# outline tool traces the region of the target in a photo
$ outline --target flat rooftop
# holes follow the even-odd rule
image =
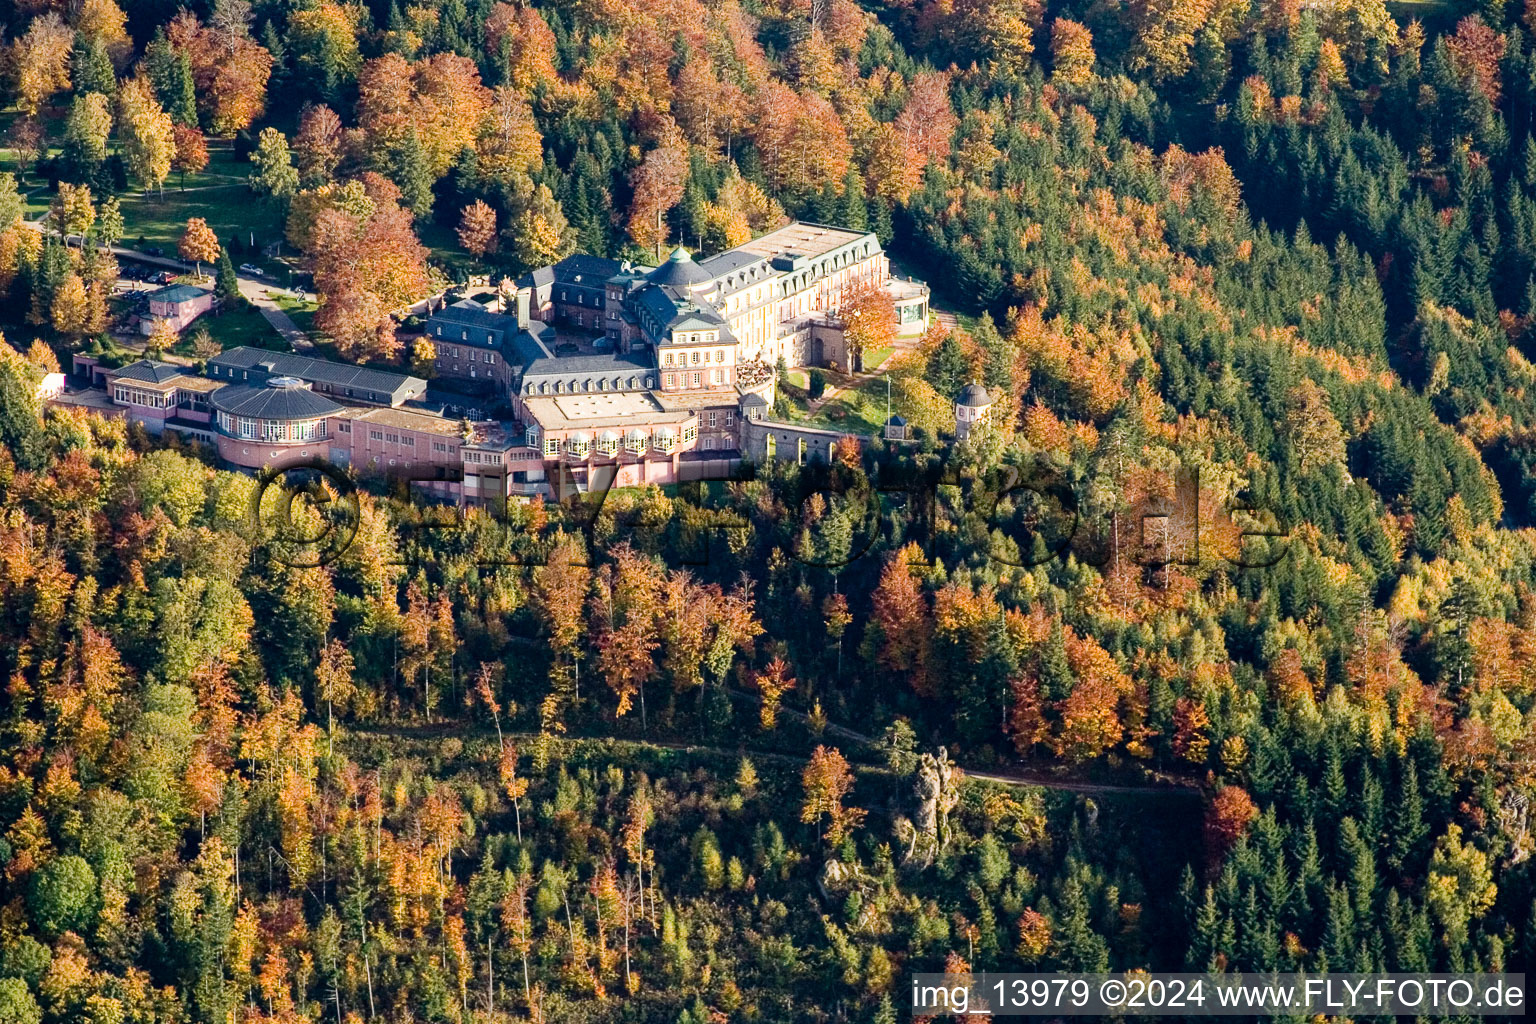
[[[525,398],[523,404],[544,429],[642,426],[649,423],[666,422],[680,422],[688,418],[688,412],[668,411],[647,393],[609,393],[584,394]]]
[[[67,391],[47,399],[50,404],[80,407],[102,411],[124,411],[124,407],[116,405],[106,389],[89,388],[73,391]]]
[[[333,414],[337,418],[343,418],[396,428],[435,434],[446,437],[459,437],[462,432],[462,420],[397,408],[379,407],[364,409],[349,407],[341,414]]]
[[[212,392],[227,386],[227,382],[207,378],[185,375],[173,381],[177,390],[201,392]]]
[[[796,222],[775,230],[734,248],[730,252],[748,253],[767,258],[787,253],[815,257],[866,237],[868,232],[801,222]]]

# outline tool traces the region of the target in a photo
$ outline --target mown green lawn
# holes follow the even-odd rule
[[[866,371],[873,372],[885,362],[895,351],[895,345],[888,345],[873,350],[865,351],[863,359],[863,366]]]
[[[200,329],[205,329],[226,350],[241,346],[257,347],[279,351],[289,351],[289,345],[254,306],[243,309],[203,315],[184,331],[173,351],[181,355],[192,357],[192,339]]]
[[[809,397],[807,391],[793,382],[794,371],[790,371],[792,381],[780,389],[788,400],[790,421],[827,429],[846,431],[855,434],[871,435],[881,431],[886,417],[886,385],[883,377],[870,378],[851,390],[841,392],[821,406],[813,416],[809,411]],[[851,379],[843,375],[826,371],[829,390]]]
[[[318,306],[315,302],[299,299],[289,295],[274,295],[273,299],[276,305],[285,311],[299,328],[307,334],[315,334],[315,313]]]
[[[188,219],[202,217],[216,233],[222,243],[231,248],[231,254],[237,263],[264,261],[252,258],[250,245],[254,237],[255,252],[281,237],[280,219],[271,206],[257,199],[243,183],[231,183],[209,188],[180,192],[171,181],[163,194],[134,191],[120,197],[125,227],[123,245],[135,248],[158,247],[173,258]]]

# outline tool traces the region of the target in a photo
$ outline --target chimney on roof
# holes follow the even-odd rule
[[[516,313],[518,325],[520,329],[526,330],[529,324],[530,316],[531,287],[519,287],[516,294]]]
[[[257,364],[256,368],[264,372],[273,373],[275,372],[275,362],[271,361],[262,361]]]

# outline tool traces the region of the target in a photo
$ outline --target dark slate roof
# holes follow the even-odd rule
[[[678,246],[661,266],[647,276],[652,283],[682,291],[691,287],[707,283],[713,278],[710,272],[694,262],[691,256],[685,248]]]
[[[113,371],[105,371],[111,376],[117,379],[162,384],[179,376],[186,375],[187,371],[185,367],[150,359],[141,359]]]
[[[213,393],[209,401],[215,410],[229,414],[259,419],[282,420],[311,419],[332,415],[343,411],[341,406],[315,393],[295,378],[275,377],[258,386],[242,385],[228,385]]]
[[[253,370],[270,363],[271,370],[262,368],[260,372],[323,383],[336,387],[348,387],[383,394],[396,395],[403,389],[408,394],[419,394],[425,391],[426,381],[420,378],[350,364],[329,361],[292,353],[281,353],[241,346],[224,352],[208,362],[210,376],[219,377],[225,375],[213,372],[215,367]]]
[[[203,297],[210,294],[209,290],[185,284],[177,284],[164,287],[148,293],[147,298],[152,301],[166,302],[175,304]]]
[[[907,426],[907,420],[898,414],[892,414],[886,422],[887,425],[892,426]]]
[[[678,304],[660,287],[648,286],[641,289],[634,297],[634,304],[663,328],[673,320],[677,313]]]
[[[427,335],[474,346],[498,348],[509,338],[520,330],[516,316],[492,312],[470,300],[462,300],[434,313],[427,322],[425,329]],[[467,338],[461,336],[465,328],[469,329]],[[444,328],[440,335],[439,328]]]
[[[680,300],[669,287],[649,286],[638,292],[633,301],[664,329],[706,329],[723,327],[726,321],[708,304]]]
[[[714,278],[718,278],[752,264],[764,261],[764,257],[758,254],[736,250],[729,250],[699,261],[699,266],[703,268]]]
[[[567,377],[574,374],[641,371],[648,371],[655,368],[650,360],[636,353],[623,354],[613,353],[593,353],[580,355],[541,358],[530,362],[524,371],[524,379],[540,377]]]
[[[750,408],[759,407],[766,408],[769,404],[767,400],[758,392],[748,392],[742,396],[739,403],[742,408]]]
[[[972,383],[963,389],[957,401],[960,405],[970,407],[980,407],[990,405],[993,401],[986,388],[977,383]]]
[[[574,283],[579,278],[582,285],[599,287],[610,277],[618,273],[622,266],[620,261],[592,255],[577,253],[562,259],[551,267],[555,281]]]
[[[555,332],[552,326],[536,322],[531,322],[528,330],[518,332],[504,348],[504,358],[515,365],[527,366],[538,361],[552,358],[549,346],[553,345]],[[532,332],[538,332],[537,338]]]
[[[535,361],[523,374],[520,390],[524,396],[608,392],[621,392],[647,390],[655,385],[655,368],[647,357],[633,354],[595,354],[546,358]]]

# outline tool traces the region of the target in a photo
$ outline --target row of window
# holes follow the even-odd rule
[[[617,455],[621,447],[630,454],[642,454],[651,447],[662,453],[670,453],[679,443],[676,434],[660,432],[653,436],[631,431],[621,440],[616,436],[599,438],[594,441],[581,435],[568,436],[563,443],[559,438],[545,437],[542,446],[543,455],[554,457],[564,453],[583,458],[590,453],[611,456]],[[686,445],[695,441],[698,433],[696,424],[689,424],[683,427],[681,443]],[[538,445],[538,429],[530,426],[526,435],[529,445]],[[705,447],[713,447],[713,438],[706,438]]]
[[[244,439],[270,441],[306,441],[323,439],[327,436],[324,419],[300,421],[253,419],[246,417],[235,417],[221,411],[217,417],[217,424],[221,432]]]
[[[496,353],[474,349],[467,349],[464,356],[467,362],[483,361],[493,365],[496,361]],[[458,347],[443,345],[438,345],[437,350],[437,358],[439,362],[445,357],[453,359],[461,358]]]
[[[175,390],[164,393],[146,391],[117,384],[114,388],[114,400],[119,403],[135,405],[146,408],[168,409],[176,407],[178,394]]]
[[[610,383],[605,377],[594,382],[591,378],[580,382],[571,381],[568,388],[566,381],[555,381],[527,382],[524,388],[525,395],[539,395],[573,393],[589,393],[595,391],[604,392],[610,390]],[[631,375],[627,381],[627,390],[637,390],[639,378]],[[654,388],[654,378],[647,376],[644,380],[644,388]],[[613,387],[618,390],[619,381],[613,381]]]
[[[685,365],[689,364],[696,365],[702,362],[711,362],[710,351],[693,350],[687,353],[676,353],[676,365]],[[721,363],[725,362],[725,353],[723,349],[713,350],[713,361]],[[669,352],[663,356],[663,365],[668,366],[674,365],[674,354]]]
[[[495,344],[494,334],[488,332],[485,336],[485,344]],[[467,341],[469,333],[467,329],[460,329],[460,341]],[[443,337],[443,326],[439,325],[435,329],[434,335],[439,338]]]
[[[688,373],[674,374],[670,373],[664,374],[664,387],[667,389],[695,387],[703,387],[703,376],[701,372]],[[711,386],[717,386],[724,384],[724,371],[717,369],[711,372]]]
[[[415,446],[415,438],[409,435],[400,435],[395,433],[369,429],[369,437],[370,441],[379,441],[413,447]]]

